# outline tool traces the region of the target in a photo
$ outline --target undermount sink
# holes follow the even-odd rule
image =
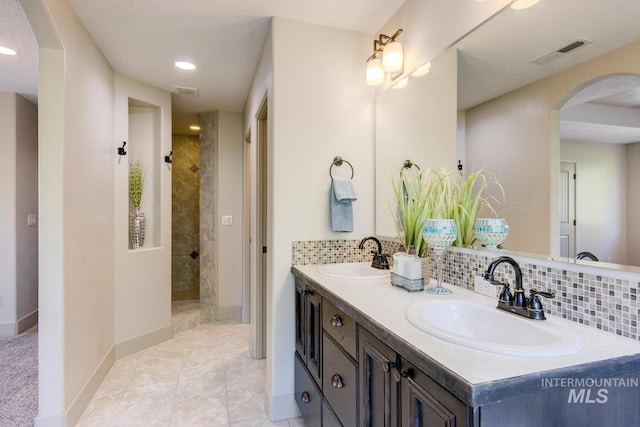
[[[390,270],[382,270],[371,267],[370,263],[340,263],[336,264],[329,264],[318,267],[317,272],[328,277],[340,279],[355,280],[368,280],[389,279],[390,275]]]
[[[431,299],[418,301],[410,304],[405,311],[405,315],[409,322],[426,333],[457,344],[476,349],[502,354],[531,357],[553,357],[574,354],[583,348],[583,340],[572,331],[545,322],[526,319],[502,312],[494,308],[462,300],[450,299],[435,300]]]

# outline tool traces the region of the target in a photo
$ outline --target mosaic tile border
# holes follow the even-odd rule
[[[635,340],[640,340],[640,306],[638,299],[640,292],[640,275],[620,273],[602,268],[581,266],[511,255],[521,266],[524,284],[527,294],[531,287],[550,290],[556,293],[556,299],[544,300],[545,313]],[[353,262],[365,262],[371,259],[370,251],[357,249],[361,240],[320,240],[318,241],[295,241],[292,246],[292,261],[293,265]],[[458,248],[451,248],[446,252],[444,264],[444,281],[466,289],[473,290],[474,276],[483,276],[489,264],[500,254],[483,251]],[[496,272],[496,278],[514,283],[514,273],[509,267],[501,265]],[[400,249],[398,240],[381,238],[384,253],[392,254]],[[432,256],[430,262],[430,276],[435,277],[435,267]]]

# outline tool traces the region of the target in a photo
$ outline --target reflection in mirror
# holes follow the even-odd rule
[[[626,234],[626,262],[620,256],[622,243],[612,244],[616,251],[605,254],[589,241],[580,238],[580,227],[587,222],[578,215],[575,247],[566,252],[569,258],[561,258],[560,217],[560,169],[561,157],[571,163],[577,156],[567,155],[571,139],[561,137],[561,110],[577,92],[604,77],[619,74],[636,75],[640,73],[640,26],[636,25],[640,12],[640,2],[614,0],[610,3],[593,0],[568,0],[561,2],[541,2],[525,14],[506,9],[453,46],[458,49],[458,97],[459,121],[458,156],[463,159],[466,171],[486,167],[496,174],[497,180],[504,186],[506,205],[497,213],[510,224],[509,237],[503,246],[513,253],[536,254],[542,258],[616,268],[625,268],[615,263],[640,265],[640,261],[632,259],[631,254],[640,254],[640,237],[633,219],[640,217],[638,203],[628,201],[640,181],[640,171],[630,163],[639,164],[640,158],[629,152],[625,163],[608,167],[617,171],[626,168],[626,213],[618,215],[621,223],[626,215],[626,231],[609,231],[613,234]],[[533,61],[576,39],[588,37],[590,43],[552,61],[543,63]],[[377,134],[376,196],[382,188],[390,188],[389,166],[382,172],[384,149],[378,147],[383,141]],[[598,209],[612,215],[612,204],[608,201],[599,201],[593,195],[606,181],[599,172],[596,180],[587,184],[591,210]],[[394,235],[390,232],[382,233],[381,218],[391,218],[388,204],[377,201],[376,220],[377,232],[383,235]],[[414,117],[410,120],[399,120],[403,129],[396,129],[398,135],[411,134],[422,122]],[[575,253],[589,250],[608,263],[574,259]],[[392,162],[397,173],[403,160],[409,158],[423,166],[420,157],[404,154]],[[412,100],[411,112],[419,108],[420,98],[433,103],[433,99],[423,95]],[[430,134],[422,128],[422,139],[415,143],[418,150]],[[582,152],[582,146],[583,142],[574,144],[573,152]],[[609,191],[608,196],[615,194],[622,201],[622,191]],[[377,124],[377,132],[392,122]],[[376,120],[384,121],[385,117],[378,111]],[[627,271],[638,271],[637,267],[629,267]],[[578,175],[585,166],[578,166]],[[575,10],[582,11],[578,17]]]
[[[457,53],[455,49],[449,49],[432,61],[430,74],[418,77],[410,77],[407,87],[400,89],[389,88],[376,98],[376,235],[395,238],[396,234],[393,219],[396,207],[396,198],[393,191],[393,180],[398,180],[405,161],[410,160],[425,170],[430,167],[446,167],[454,171],[456,165],[457,77]]]
[[[506,201],[502,214],[510,225],[510,235],[504,247],[511,250],[572,258],[580,251],[591,251],[602,261],[626,265],[640,265],[628,256],[640,248],[631,249],[639,239],[632,218],[639,216],[635,202],[631,203],[633,182],[639,182],[633,164],[638,164],[637,144],[602,144],[608,139],[604,132],[594,130],[627,127],[622,131],[631,138],[625,142],[640,141],[640,134],[632,135],[637,129],[640,118],[637,112],[616,110],[615,121],[607,124],[603,117],[586,119],[586,112],[602,111],[605,106],[599,104],[585,105],[586,95],[580,92],[594,83],[600,86],[615,72],[625,71],[629,77],[640,72],[640,62],[628,56],[640,47],[639,41],[563,71],[465,111],[466,163],[487,166],[495,172],[505,191]],[[578,126],[585,127],[592,140],[588,142],[579,142]],[[635,129],[622,123],[624,116],[635,116]],[[575,193],[571,193],[574,170],[578,179]],[[572,227],[574,218],[577,224],[572,234],[564,228]],[[594,100],[609,98],[609,95],[590,98]],[[620,80],[612,80],[619,88]],[[601,102],[615,102],[610,99]],[[569,208],[576,208],[575,214]]]
[[[636,218],[639,211],[640,198],[634,190],[640,182],[634,166],[640,164],[640,75],[615,75],[602,78],[582,88],[572,96],[562,108],[560,114],[560,190],[559,194],[560,218],[560,256],[572,257],[585,251],[591,252],[601,261],[640,266],[640,253],[629,248],[640,236],[632,218]]]

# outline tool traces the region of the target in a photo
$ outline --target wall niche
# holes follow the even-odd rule
[[[162,160],[161,146],[161,110],[159,106],[152,105],[129,97],[128,132],[129,138],[127,142],[128,159],[130,163],[140,160],[144,168],[144,174],[143,189],[140,204],[140,212],[144,213],[145,221],[145,236],[141,249],[158,247],[162,246],[161,231],[161,203],[162,199],[161,192],[161,168],[166,166]],[[130,196],[128,216],[135,212],[135,208]],[[129,242],[129,249],[133,249],[130,237]]]

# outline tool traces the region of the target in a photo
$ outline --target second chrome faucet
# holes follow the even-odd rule
[[[531,289],[529,298],[526,297],[522,279],[522,273],[519,265],[512,257],[504,256],[496,259],[489,265],[485,274],[484,278],[492,284],[504,287],[500,295],[497,308],[535,320],[545,320],[544,310],[538,297],[555,298],[555,293],[546,291],[539,291],[535,289]],[[511,293],[509,283],[496,280],[494,276],[495,269],[502,263],[507,263],[513,268],[515,276],[515,285],[514,294]]]

